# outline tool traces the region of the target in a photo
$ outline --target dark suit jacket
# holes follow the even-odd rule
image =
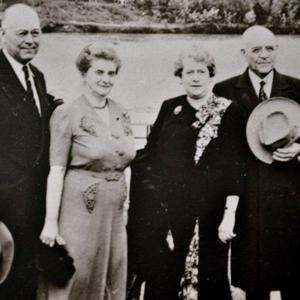
[[[239,103],[245,110],[249,115],[254,108],[259,102],[258,98],[253,87],[248,74],[248,69],[243,74],[228,79],[218,83],[214,86],[214,90],[213,90],[215,94],[230,99]],[[271,93],[271,97],[283,96],[294,100],[300,103],[300,80],[280,73],[275,70],[272,90]]]
[[[248,147],[245,153],[244,159],[247,163],[247,178],[244,192],[239,203],[236,222],[237,237],[232,242],[232,283],[244,289],[251,289],[258,284],[267,289],[281,289],[297,283],[299,279],[300,257],[299,259],[300,247],[299,237],[300,231],[300,214],[299,210],[300,186],[300,164],[296,158],[286,163],[275,162],[270,165],[265,164],[256,159]],[[215,85],[214,90],[216,94],[230,99],[240,104],[244,109],[244,113],[247,118],[258,103],[258,99],[253,88],[247,71],[240,75],[221,82]],[[292,77],[281,74],[275,71],[271,97],[281,96],[291,98],[300,104],[300,80]]]
[[[42,223],[45,198],[45,187],[49,166],[48,151],[49,153],[49,132],[48,123],[50,115],[53,109],[53,97],[47,95],[45,82],[43,74],[31,64],[30,67],[34,75],[35,84],[39,97],[41,109],[41,117],[36,113],[30,104],[26,103],[24,99],[26,92],[3,53],[1,50],[0,55],[0,167],[0,219],[4,221],[9,227],[13,227],[13,231],[18,227],[32,227],[36,233],[41,229],[35,226]]]

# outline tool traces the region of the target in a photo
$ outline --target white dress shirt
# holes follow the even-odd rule
[[[16,60],[9,54],[5,48],[3,48],[3,52],[5,56],[9,62],[14,71],[25,90],[27,90],[27,86],[26,84],[25,77],[23,69],[22,69],[24,65],[20,63]],[[34,79],[34,75],[31,70],[30,66],[28,66],[29,74],[29,79],[31,83],[32,88],[34,97],[34,100],[39,112],[40,115],[41,113],[41,108],[39,99],[37,91],[35,86]]]
[[[272,71],[263,78],[261,78],[257,75],[250,69],[249,68],[248,72],[250,79],[257,96],[259,97],[259,91],[261,87],[260,84],[261,80],[265,82],[265,84],[263,88],[267,98],[270,98],[272,89],[274,75],[274,71]]]

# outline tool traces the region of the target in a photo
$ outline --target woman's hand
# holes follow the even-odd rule
[[[61,200],[63,188],[64,176],[66,171],[66,167],[55,165],[51,166],[49,175],[48,176],[47,184],[46,207],[46,216],[43,229],[40,236],[40,240],[45,244],[51,247],[54,245],[56,241],[59,245],[64,245],[65,243],[64,239],[59,235],[58,225],[59,211]]]
[[[40,236],[40,240],[45,244],[51,247],[53,247],[56,241],[59,245],[64,245],[66,244],[64,240],[59,234],[58,228],[58,224],[57,220],[46,220],[42,231]]]
[[[219,226],[218,231],[218,236],[220,240],[224,243],[226,243],[235,237],[236,235],[233,231],[235,223],[235,212],[227,210],[225,210],[223,218]]]

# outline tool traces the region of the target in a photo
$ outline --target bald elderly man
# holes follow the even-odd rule
[[[47,174],[49,169],[48,162],[49,134],[48,125],[49,117],[56,104],[52,97],[47,94],[45,82],[43,74],[30,63],[37,53],[39,48],[41,31],[39,18],[34,10],[23,4],[16,4],[8,8],[4,13],[2,19],[1,38],[3,47],[0,51],[0,167],[0,220],[6,224],[12,234],[15,244],[15,256],[11,270],[6,280],[0,286],[0,300],[28,300],[36,298],[37,278],[33,260],[36,244],[39,239],[39,234],[41,230],[44,216],[45,192]]]
[[[246,300],[269,300],[271,290],[281,290],[281,300],[300,299],[298,284],[300,280],[300,163],[297,158],[300,151],[300,144],[296,142],[289,147],[282,149],[277,149],[273,154],[274,162],[270,165],[265,164],[256,159],[250,150],[245,154],[245,159],[248,163],[245,190],[241,196],[236,218],[235,231],[237,235],[232,243],[232,284],[246,290]],[[215,85],[214,91],[217,95],[225,97],[237,102],[243,107],[246,119],[254,108],[262,101],[271,97],[281,96],[290,98],[300,103],[300,81],[295,78],[281,74],[275,68],[276,57],[278,49],[277,39],[271,31],[261,26],[252,26],[245,31],[242,37],[242,47],[241,52],[249,66],[242,74],[226,80]]]

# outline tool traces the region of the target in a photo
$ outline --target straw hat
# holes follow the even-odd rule
[[[14,253],[14,242],[12,236],[10,232],[4,223],[0,222],[0,284],[5,280],[10,270],[12,264]]]
[[[248,144],[251,150],[256,157],[263,162],[269,164],[273,163],[272,153],[278,148],[282,148],[290,145],[300,137],[300,105],[296,102],[290,99],[282,97],[274,97],[259,104],[252,112],[247,123],[246,133]]]

